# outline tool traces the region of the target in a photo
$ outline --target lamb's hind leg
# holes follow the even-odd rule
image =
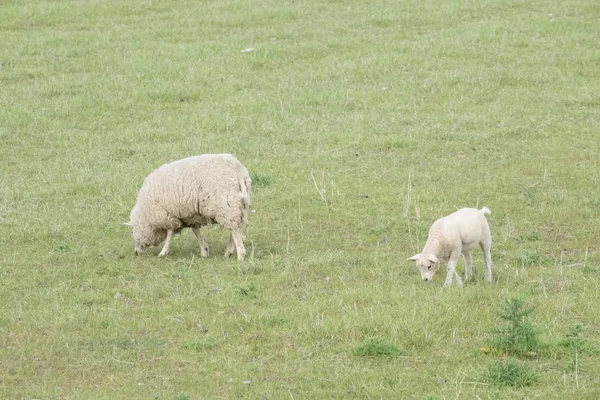
[[[239,229],[233,229],[230,238],[230,240],[225,253],[225,257],[229,257],[233,252],[234,247],[237,252],[237,257],[238,261],[242,261],[244,258],[246,253],[243,242],[243,232]]]
[[[485,271],[484,276],[486,281],[488,282],[492,282],[492,273],[491,266],[492,268],[491,253],[491,243],[484,242],[480,244],[482,245],[481,246],[484,258],[485,267]]]
[[[160,257],[164,257],[168,254],[170,245],[170,242],[174,232],[174,230],[170,229],[168,230],[167,231],[167,236],[162,249],[160,253],[159,254]]]
[[[472,274],[472,257],[470,251],[466,251],[462,253],[464,258],[465,264],[465,281],[469,280],[471,278]]]
[[[208,257],[209,255],[209,249],[206,242],[205,238],[201,235],[199,227],[195,226],[191,227],[191,228],[198,240],[201,252],[201,256],[204,257]]]

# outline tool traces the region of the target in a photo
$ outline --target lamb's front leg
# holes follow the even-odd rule
[[[446,280],[444,284],[444,288],[445,287],[451,286],[453,282],[453,277],[456,277],[458,286],[462,286],[462,280],[456,272],[456,266],[461,253],[452,253],[448,261],[447,266],[447,273]]]
[[[171,230],[167,230],[167,236],[162,249],[160,253],[159,254],[160,257],[164,257],[168,254],[170,245],[170,242],[174,232],[174,230],[170,229]]]

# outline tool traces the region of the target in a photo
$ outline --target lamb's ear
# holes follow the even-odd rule
[[[428,258],[431,262],[436,263],[438,262],[438,258],[435,256],[436,255],[430,254]]]
[[[411,261],[415,261],[419,258],[420,254],[417,254],[413,256],[407,259],[407,260]]]

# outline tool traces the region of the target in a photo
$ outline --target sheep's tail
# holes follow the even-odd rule
[[[250,177],[247,175],[241,178],[239,183],[242,196],[242,200],[247,211],[248,208],[249,209],[251,202],[252,190],[251,185],[252,187],[252,181]]]
[[[242,232],[244,232],[247,225],[249,208],[250,208],[251,198],[251,184],[252,182],[250,177],[248,175],[240,177],[239,183],[240,188],[241,210],[240,208],[241,216],[241,222]]]
[[[481,210],[479,210],[484,216],[486,215],[490,215],[491,213],[490,209],[488,207],[484,206]]]

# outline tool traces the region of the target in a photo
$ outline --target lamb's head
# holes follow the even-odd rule
[[[142,254],[145,250],[147,248],[151,246],[157,246],[164,242],[167,235],[167,231],[163,229],[155,229],[147,227],[133,226],[134,249],[134,253],[138,255]]]
[[[420,273],[423,280],[426,281],[431,281],[434,275],[440,267],[438,258],[432,254],[417,254],[407,259],[415,261]]]

